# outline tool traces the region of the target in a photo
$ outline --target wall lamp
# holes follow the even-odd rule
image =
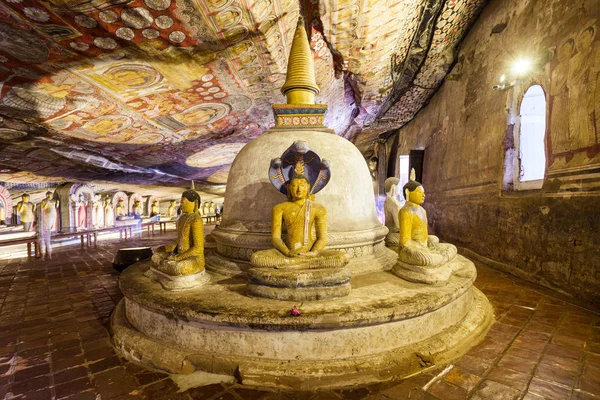
[[[530,71],[532,66],[532,62],[528,59],[518,59],[512,64],[511,70],[509,74],[502,74],[499,78],[499,83],[493,86],[492,89],[501,91],[512,87],[516,85],[520,77]]]

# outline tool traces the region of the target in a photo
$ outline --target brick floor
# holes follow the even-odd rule
[[[118,288],[118,274],[111,265],[113,255],[118,247],[163,244],[174,232],[124,243],[117,240],[100,242],[97,248],[82,250],[77,245],[57,249],[51,262],[22,258],[0,259],[0,399],[187,399],[247,399],[251,400],[286,399],[438,399],[516,399],[531,400],[546,399],[569,400],[600,399],[600,316],[570,303],[558,294],[480,265],[476,286],[486,294],[495,308],[497,321],[483,342],[476,346],[448,369],[441,368],[406,380],[344,391],[289,393],[262,391],[230,384],[214,384],[178,393],[176,384],[166,375],[147,370],[120,357],[111,346],[107,323],[111,312],[122,296]]]

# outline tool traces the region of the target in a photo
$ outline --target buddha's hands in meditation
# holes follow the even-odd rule
[[[180,260],[180,259],[177,254],[171,253],[166,259],[166,261],[171,262],[179,262]]]
[[[317,252],[309,251],[302,251],[298,252],[297,256],[302,257],[315,257],[319,254]]]
[[[173,253],[175,249],[176,246],[174,245],[161,245],[156,247],[155,247],[151,250],[153,250],[153,253]]]
[[[440,242],[438,237],[434,235],[428,235],[428,238],[427,243],[428,247],[434,247],[438,245],[439,243]]]

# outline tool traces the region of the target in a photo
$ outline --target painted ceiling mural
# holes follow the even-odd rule
[[[486,0],[301,0],[5,0],[0,3],[0,181],[18,183],[37,183],[73,180],[179,185],[190,178],[220,188],[227,180],[230,164],[243,145],[274,125],[271,104],[285,102],[279,90],[284,81],[289,50],[300,8],[309,21],[317,79],[321,92],[316,101],[330,105],[325,124],[363,149],[377,137],[408,122],[433,94],[453,64],[455,49],[483,6]]]

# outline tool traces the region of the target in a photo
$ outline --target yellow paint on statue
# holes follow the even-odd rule
[[[272,244],[275,249],[256,252],[252,255],[251,264],[256,267],[295,268],[316,268],[323,267],[332,268],[345,266],[349,259],[345,252],[334,250],[323,250],[328,242],[327,229],[327,213],[325,207],[315,202],[310,193],[310,184],[304,175],[302,166],[299,162],[296,166],[293,177],[289,181],[287,191],[289,200],[272,207]],[[287,231],[286,241],[282,240],[282,221]]]
[[[177,221],[177,240],[171,244],[157,247],[152,257],[152,261],[156,269],[166,274],[174,276],[182,276],[195,274],[204,270],[205,261],[204,254],[204,231],[202,218],[198,211],[200,200],[199,194],[192,189],[184,192],[181,198],[181,206],[182,214]]]
[[[454,258],[457,253],[456,247],[451,244],[444,243],[440,243],[438,238],[433,235],[428,235],[427,219],[426,210],[420,205],[424,203],[425,193],[423,186],[415,180],[415,172],[413,168],[411,172],[409,182],[405,185],[404,190],[406,201],[405,205],[400,209],[398,217],[399,229],[399,256],[398,260],[404,263],[422,266],[437,266],[446,263]]]

